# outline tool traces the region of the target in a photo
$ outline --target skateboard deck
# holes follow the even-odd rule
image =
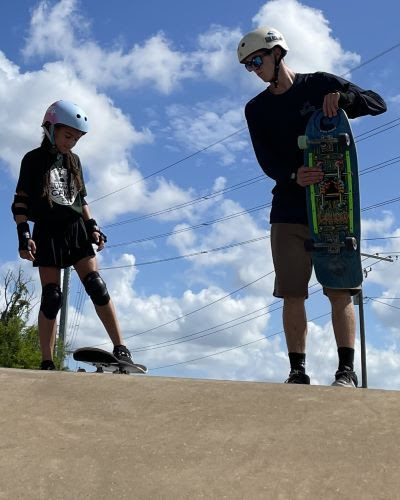
[[[349,289],[359,287],[363,280],[360,251],[360,200],[357,155],[353,135],[346,113],[340,108],[336,117],[328,118],[324,116],[322,110],[315,111],[309,119],[304,136],[298,138],[298,146],[304,150],[304,165],[310,167],[319,167],[323,170],[324,176],[321,182],[306,187],[307,207],[310,235],[310,239],[305,242],[306,249],[312,252],[312,259],[317,279],[324,287],[336,289]]]
[[[106,372],[110,372],[122,374],[135,373],[143,374],[147,373],[147,368],[143,365],[135,363],[132,365],[129,363],[119,360],[110,352],[100,349],[92,347],[84,347],[74,350],[73,357],[76,361],[80,361],[96,367],[98,373]]]

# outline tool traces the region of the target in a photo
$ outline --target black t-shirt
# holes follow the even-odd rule
[[[284,94],[273,94],[267,89],[247,103],[245,113],[254,149],[258,162],[266,174],[277,182],[272,192],[273,200],[270,218],[270,223],[281,222],[307,224],[305,188],[300,187],[291,177],[304,162],[303,153],[297,146],[297,136],[304,134],[306,126],[312,112],[322,107],[325,94],[338,91],[341,95],[338,105],[344,109],[350,118],[366,115],[376,115],[386,111],[386,106],[380,95],[368,90],[364,90],[348,81],[328,73],[319,72],[311,74],[296,74],[293,84]]]
[[[54,154],[49,157],[48,151],[42,146],[27,153],[22,160],[19,179],[17,184],[16,191],[22,191],[28,195],[28,219],[34,222],[58,222],[73,221],[82,215],[82,207],[86,194],[86,190],[82,174],[81,164],[78,156],[74,154],[82,182],[82,187],[79,192],[73,177],[66,168],[66,155]],[[44,188],[48,179],[48,195]]]

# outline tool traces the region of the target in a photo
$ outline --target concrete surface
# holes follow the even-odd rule
[[[400,392],[275,384],[211,381],[87,373],[62,373],[0,369],[0,499],[170,499],[192,498],[219,499],[400,499]]]

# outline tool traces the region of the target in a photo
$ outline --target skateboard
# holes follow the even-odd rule
[[[312,252],[312,259],[317,279],[324,287],[336,289],[349,289],[359,287],[363,280],[360,251],[360,200],[357,155],[353,135],[346,113],[340,108],[336,116],[331,118],[324,117],[322,110],[315,111],[310,117],[304,135],[298,137],[298,146],[304,150],[304,165],[310,167],[319,167],[323,170],[324,176],[321,182],[306,187],[307,207],[310,237],[305,243],[306,250]]]
[[[120,374],[138,373],[143,374],[147,373],[147,368],[143,365],[136,363],[132,365],[129,363],[119,360],[110,352],[100,349],[92,347],[83,347],[74,351],[73,356],[75,360],[90,364],[96,367],[96,373],[110,372]],[[78,371],[86,371],[82,369],[78,369]]]

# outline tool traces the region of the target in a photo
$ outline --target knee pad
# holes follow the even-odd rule
[[[55,319],[61,306],[62,306],[63,296],[60,286],[54,283],[49,283],[42,288],[42,293],[40,310],[43,312],[44,316],[48,319]]]
[[[84,286],[86,291],[94,304],[99,306],[106,305],[110,301],[110,297],[108,293],[107,288],[105,283],[101,277],[98,272],[94,271],[87,274],[83,281]]]

